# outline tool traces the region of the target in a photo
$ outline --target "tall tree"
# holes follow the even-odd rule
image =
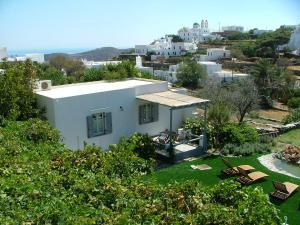
[[[38,116],[40,111],[37,106],[35,95],[33,91],[34,83],[38,76],[41,71],[29,60],[24,61],[26,62],[18,62],[8,63],[4,66],[5,68],[5,73],[0,76],[0,117],[9,118],[7,119],[16,120],[14,119],[24,120],[29,118]]]
[[[79,80],[82,75],[83,75],[85,68],[82,62],[76,59],[68,58],[62,55],[58,55],[51,58],[50,57],[49,64],[53,66],[59,70],[60,70],[64,69],[66,72],[68,76],[72,76],[73,77],[77,80]]]
[[[263,104],[264,106],[271,107],[272,105],[272,100],[283,96],[287,93],[289,88],[293,85],[293,81],[290,77],[286,69],[271,64],[268,60],[264,59],[259,59],[256,64],[251,73],[254,78],[254,81],[256,85]]]
[[[243,120],[246,114],[257,108],[258,102],[258,92],[254,82],[252,78],[244,78],[237,82],[237,83],[233,85],[233,89],[230,93],[231,97],[231,105],[233,109],[234,112],[236,112],[239,123],[241,123]]]
[[[207,75],[206,70],[199,64],[196,61],[192,60],[188,60],[179,66],[177,73],[177,78],[180,83],[182,83],[183,86],[193,88],[197,88],[200,82],[204,82],[205,79],[206,81]]]

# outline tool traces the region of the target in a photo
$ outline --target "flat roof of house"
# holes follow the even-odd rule
[[[158,92],[149,94],[140,95],[136,97],[137,99],[159,104],[162,105],[167,106],[171,108],[184,108],[194,106],[203,103],[209,102],[209,100],[198,98],[191,96],[183,94],[176,93],[172,91],[166,91],[162,92]]]
[[[111,82],[107,81],[102,81],[90,82],[74,84],[55,86],[54,86],[49,90],[37,91],[36,94],[54,99],[61,98],[90,94],[102,92],[106,92],[110,91],[123,89],[132,88],[139,86],[150,84],[156,82],[163,82],[161,81],[148,80],[136,79],[130,79],[132,80],[118,81]]]
[[[199,64],[206,65],[221,65],[216,63],[217,62],[205,61],[198,61]]]

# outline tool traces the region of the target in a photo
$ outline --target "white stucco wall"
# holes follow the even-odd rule
[[[212,62],[207,62],[199,61],[198,63],[203,66],[206,70],[208,76],[212,76],[216,73],[214,72],[218,72],[222,70],[222,66],[223,65]]]
[[[105,149],[111,144],[118,142],[121,137],[127,137],[135,132],[146,133],[153,135],[170,128],[170,111],[168,107],[159,105],[159,114],[158,121],[146,124],[139,125],[139,117],[138,108],[140,104],[146,103],[136,99],[137,95],[159,92],[168,90],[168,82],[155,82],[143,85],[130,88],[76,96],[66,97],[54,99],[46,96],[38,95],[38,102],[40,107],[46,107],[46,116],[51,124],[58,129],[63,137],[63,142],[72,149],[82,149],[85,142],[89,144],[95,144]],[[112,112],[112,133],[92,138],[87,138],[87,124],[86,117],[97,112]],[[187,116],[192,116],[193,108],[186,109],[173,110],[173,131],[176,131],[181,125],[183,119]]]

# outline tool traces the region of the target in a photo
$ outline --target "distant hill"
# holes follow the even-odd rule
[[[45,54],[45,60],[48,61],[49,61],[50,58],[58,55],[62,55],[68,57],[79,59],[84,59],[96,61],[101,61],[110,60],[113,58],[118,56],[123,53],[128,53],[133,51],[134,49],[131,48],[127,49],[120,49],[112,47],[104,47],[102,48],[98,48],[93,50],[80,53],[72,54],[59,53]]]

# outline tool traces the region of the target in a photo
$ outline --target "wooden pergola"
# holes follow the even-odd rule
[[[173,121],[173,111],[179,109],[192,107],[199,106],[204,106],[204,140],[203,147],[205,152],[207,149],[207,107],[209,100],[199,98],[183,94],[181,94],[171,91],[163,91],[165,92],[160,92],[148,94],[140,95],[136,97],[137,99],[149,102],[154,103],[168,107],[170,111],[170,127],[169,131],[170,141],[170,153],[172,153],[173,149],[172,127]]]

